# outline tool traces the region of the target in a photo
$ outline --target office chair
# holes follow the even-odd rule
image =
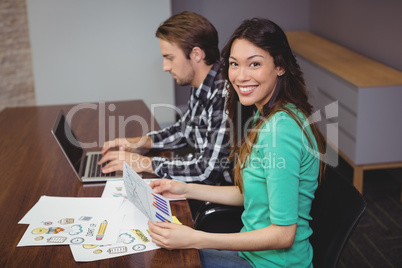
[[[347,181],[331,167],[328,166],[322,181],[315,194],[315,198],[312,203],[311,214],[313,220],[309,223],[314,232],[310,239],[313,249],[313,266],[319,268],[323,267],[327,268],[336,267],[340,256],[344,247],[355,228],[366,207],[366,203],[363,197],[360,193],[352,184]],[[237,207],[227,206],[205,202],[197,212],[194,224],[195,229],[211,232],[222,233],[239,232],[243,225],[241,221],[241,214],[243,211],[243,207]]]
[[[313,201],[310,215],[314,218],[310,223],[313,233],[310,239],[314,252],[313,263],[314,267],[336,267],[338,261],[343,249],[353,232],[366,208],[366,203],[363,197],[357,189],[343,177],[332,168],[328,166],[322,182],[316,192],[314,201]]]
[[[241,219],[241,215],[244,211],[244,207],[240,206],[232,206],[222,205],[208,202],[204,202],[198,210],[195,217],[194,224],[195,229],[213,233],[234,233],[239,232],[243,226]]]

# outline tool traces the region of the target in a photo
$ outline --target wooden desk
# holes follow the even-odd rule
[[[72,127],[76,134],[79,141],[88,143],[97,142],[101,147],[104,141],[99,141],[99,136],[105,135],[106,140],[112,137],[137,136],[159,127],[146,106],[142,101],[127,101],[121,102],[79,105],[9,108],[3,110],[0,114],[0,233],[1,240],[0,257],[0,267],[130,267],[201,267],[198,250],[176,250],[170,251],[162,249],[99,261],[84,263],[76,263],[68,246],[54,246],[16,247],[28,225],[21,225],[17,223],[39,199],[42,195],[74,197],[100,197],[103,191],[104,184],[82,184],[75,176],[50,132],[51,128],[60,108],[64,109],[66,113],[72,109],[78,110],[72,118]],[[172,213],[185,225],[192,226],[191,214],[187,201],[172,202]],[[129,121],[128,116],[138,115],[145,119],[142,125],[135,121],[133,116]],[[124,128],[119,129],[118,125],[119,120],[127,119]],[[103,132],[104,127],[98,128],[104,124],[107,131]]]

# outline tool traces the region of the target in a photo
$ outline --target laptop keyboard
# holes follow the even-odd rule
[[[97,164],[102,157],[102,154],[93,154],[95,155],[91,155],[91,165],[89,173],[89,177],[111,177],[116,175],[116,172],[106,173],[107,174],[101,172],[102,167],[106,165],[106,163],[99,165]]]

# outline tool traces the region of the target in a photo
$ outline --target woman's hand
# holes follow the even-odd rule
[[[150,184],[151,188],[152,188],[154,193],[160,194],[167,198],[176,199],[183,199],[187,198],[186,196],[188,189],[188,185],[185,183],[177,181],[166,179],[159,179],[161,180],[152,181]]]
[[[197,235],[201,231],[197,231],[187,226],[173,223],[159,222],[154,222],[148,221],[149,233],[153,241],[156,245],[170,250],[175,249],[181,249],[196,248]]]

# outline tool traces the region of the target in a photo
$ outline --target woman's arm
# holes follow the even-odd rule
[[[194,199],[216,203],[225,205],[240,206],[244,206],[244,198],[242,194],[237,186],[218,186],[195,184],[188,184],[189,191],[187,198],[190,199]]]
[[[286,226],[272,225],[261,229],[248,232],[225,234],[209,233],[201,231],[195,230],[189,227],[170,223],[156,223],[148,222],[149,232],[153,242],[159,246],[168,249],[182,249],[191,248],[202,249],[207,248],[225,250],[248,251],[255,251],[288,248],[292,246],[294,241],[296,230],[296,224]]]
[[[154,192],[172,198],[181,198],[194,199],[203,201],[207,201],[220,204],[236,206],[242,206],[244,203],[243,195],[237,186],[214,186],[199,184],[188,183],[184,183],[166,179],[163,179],[151,182],[150,185]]]
[[[200,249],[203,248],[209,248],[230,250],[243,251],[254,251],[287,248],[291,247],[293,244],[296,232],[296,224],[285,226],[271,224],[270,226],[257,230],[247,232],[227,234],[221,233],[223,234],[209,233],[203,232],[203,235],[199,234],[199,236],[195,243],[196,248]]]

